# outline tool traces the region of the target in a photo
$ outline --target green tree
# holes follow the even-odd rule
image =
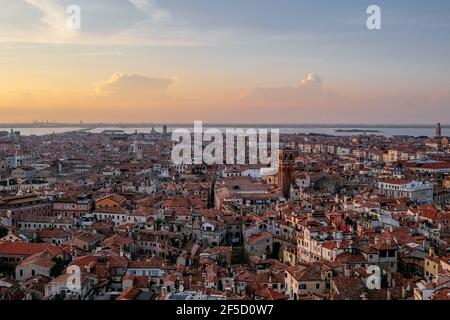
[[[50,276],[55,277],[56,277],[61,274],[64,269],[68,264],[71,261],[58,257],[56,257],[52,259],[55,263],[55,264],[50,271]]]
[[[234,264],[248,264],[249,262],[249,256],[247,252],[244,247],[234,247],[232,253],[232,259],[231,263]]]

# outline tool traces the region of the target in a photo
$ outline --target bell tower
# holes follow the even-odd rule
[[[284,197],[287,199],[289,198],[291,184],[293,183],[294,170],[295,168],[294,150],[288,148],[285,149],[279,150],[279,168],[278,172],[279,178],[279,184],[282,191]]]
[[[442,136],[442,132],[441,125],[442,124],[438,123],[436,128],[436,132],[435,137],[437,138],[441,138]]]

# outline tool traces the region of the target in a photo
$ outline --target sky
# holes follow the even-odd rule
[[[64,0],[0,0],[0,110],[0,122],[57,121],[62,122],[188,122],[199,120],[206,122],[273,123],[421,123],[450,122],[450,1],[444,0],[307,0]],[[368,30],[366,22],[369,16],[365,10],[373,3],[381,8],[381,30]],[[80,29],[69,28],[68,20],[74,17],[67,9],[75,4],[80,10]]]

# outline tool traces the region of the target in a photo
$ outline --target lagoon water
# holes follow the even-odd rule
[[[375,134],[373,135],[394,136],[400,135],[417,136],[434,136],[435,132],[435,129],[431,127],[411,128],[403,127],[396,128],[379,126],[375,128],[359,127],[329,127],[311,126],[305,127],[297,126],[292,128],[286,127],[280,128],[280,132],[293,134],[297,133],[310,134],[323,134],[339,136],[351,136],[361,134],[364,132],[344,132],[347,130],[377,130],[377,132],[367,132],[366,135]],[[29,128],[19,128],[14,130],[21,132],[21,135],[34,135],[41,136],[56,133],[54,134],[76,131],[86,129],[82,127],[57,127],[53,128],[39,127],[31,127]],[[139,133],[149,133],[152,127],[128,127],[122,128],[118,126],[116,127],[104,127],[87,130],[85,131],[96,133],[100,133],[105,130],[122,130],[127,133],[133,133],[137,131]],[[450,128],[443,128],[441,133],[445,136],[450,136]],[[162,127],[155,127],[156,132],[162,132]],[[168,132],[176,128],[173,127],[168,127]],[[0,131],[10,131],[7,129],[0,129]],[[186,126],[188,130],[193,128]],[[224,127],[219,127],[219,129],[224,129]],[[273,129],[277,128],[275,125]],[[341,130],[338,132],[335,130]],[[256,126],[251,126],[255,128]]]

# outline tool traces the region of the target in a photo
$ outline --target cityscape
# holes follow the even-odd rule
[[[361,1],[297,0],[163,0],[0,0],[0,194],[0,306],[14,305],[14,312],[36,309],[16,307],[13,301],[36,301],[40,306],[70,304],[72,312],[88,312],[82,306],[109,302],[108,311],[115,313],[117,301],[144,302],[144,312],[190,317],[295,315],[304,306],[313,306],[314,311],[342,313],[328,305],[343,301],[412,303],[401,311],[413,313],[417,301],[450,301],[450,75],[448,71],[450,52],[450,1],[395,0]]]
[[[448,300],[450,261],[449,245],[450,233],[450,143],[438,123],[433,137],[385,136],[369,133],[340,136],[309,134],[280,134],[278,167],[249,164],[174,164],[170,156],[175,142],[167,128],[127,134],[121,130],[105,130],[99,133],[79,132],[25,136],[14,130],[0,134],[0,191],[0,232],[1,299],[6,300],[346,300]]]

